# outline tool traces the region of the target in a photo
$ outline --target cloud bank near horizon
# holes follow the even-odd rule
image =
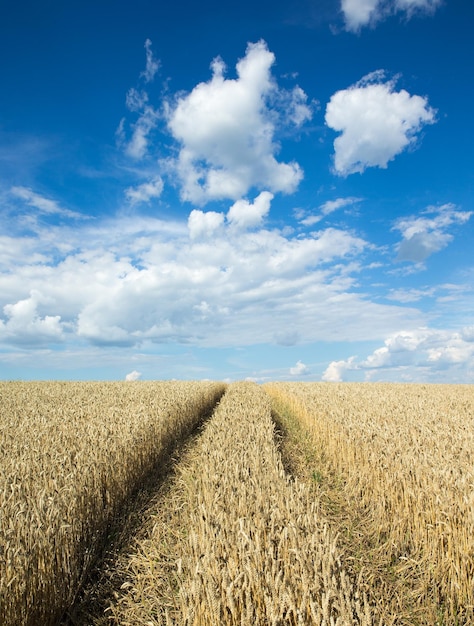
[[[385,380],[391,373],[398,372],[400,382],[418,380],[426,382],[439,382],[445,372],[458,372],[459,378],[456,382],[469,382],[474,374],[474,326],[467,326],[458,331],[420,328],[409,331],[400,331],[388,337],[382,347],[378,348],[364,359],[352,356],[347,359],[331,362],[322,376],[322,381],[333,382],[341,382],[348,379],[353,373],[361,373],[366,381]]]
[[[265,220],[271,205],[271,194],[263,192],[252,202],[230,204],[227,213],[191,211],[187,222],[123,216],[101,220],[75,221],[44,227],[37,223],[35,233],[2,236],[2,264],[10,268],[12,259],[23,259],[16,272],[0,273],[1,311],[0,344],[26,350],[76,345],[140,348],[154,344],[223,348],[235,345],[238,336],[240,346],[260,344],[294,346],[331,341],[382,341],[384,346],[365,359],[351,358],[330,364],[324,373],[323,380],[339,380],[358,371],[373,377],[408,365],[440,372],[439,368],[474,362],[472,335],[467,325],[460,333],[425,328],[426,319],[422,312],[410,305],[424,297],[435,298],[436,286],[423,293],[388,290],[386,304],[358,291],[359,280],[379,256],[376,246],[352,232],[328,226],[294,233],[266,227]],[[415,265],[453,240],[455,228],[469,219],[472,213],[458,211],[449,204],[395,221],[394,230],[402,235],[402,241],[393,245],[393,258],[403,253],[405,262]],[[446,285],[439,302],[466,297],[453,286]],[[338,199],[322,208],[326,213],[354,203],[353,198]],[[291,376],[307,376],[311,369],[300,360],[289,370]],[[412,330],[399,331],[409,323]]]

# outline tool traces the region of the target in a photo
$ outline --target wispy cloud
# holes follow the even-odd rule
[[[28,205],[35,208],[42,214],[59,216],[76,219],[88,219],[88,217],[80,213],[61,207],[56,201],[41,195],[33,191],[29,188],[21,186],[15,186],[10,189],[11,195],[24,201]]]
[[[149,203],[151,199],[160,197],[163,190],[163,181],[160,177],[156,177],[151,180],[134,187],[130,187],[125,190],[125,195],[129,203],[133,206],[139,204],[144,204]]]
[[[445,204],[438,207],[429,207],[420,215],[400,218],[394,223],[393,230],[400,231],[403,240],[397,245],[397,260],[402,261],[410,261],[420,265],[431,255],[445,248],[453,239],[453,235],[448,231],[451,227],[464,224],[470,219],[472,212],[458,211],[454,204]]]
[[[433,298],[436,292],[436,287],[426,287],[428,288],[396,289],[392,289],[387,296],[388,299],[403,303],[417,302],[418,301],[425,298]]]
[[[334,200],[329,200],[322,204],[319,208],[320,213],[307,216],[300,220],[301,224],[307,226],[311,226],[321,221],[325,217],[342,208],[351,206],[360,202],[364,199],[356,197],[346,197],[344,198],[338,198]]]
[[[146,57],[146,67],[144,71],[139,76],[143,77],[146,83],[152,82],[154,78],[160,67],[160,61],[154,57],[152,49],[152,43],[150,39],[146,39],[145,43]]]
[[[148,92],[144,89],[131,87],[126,95],[126,107],[130,112],[138,114],[138,119],[131,126],[132,131],[130,139],[127,139],[126,119],[122,118],[116,131],[116,138],[119,146],[123,148],[128,156],[134,159],[139,160],[147,156],[151,139],[150,136],[153,130],[155,130],[161,117],[159,110],[153,107],[149,102],[149,97]],[[155,59],[151,48],[152,43],[148,38],[145,42],[146,56],[146,69],[140,74],[140,78],[143,78],[145,83],[152,82],[160,66],[159,60]]]
[[[401,12],[409,18],[416,14],[422,15],[431,14],[442,4],[442,0],[341,0],[341,10],[343,14],[346,29],[349,31],[357,32],[363,27],[368,25],[373,26],[378,22],[397,12]]]
[[[125,145],[125,151],[127,155],[137,160],[142,159],[147,155],[150,141],[150,134],[156,127],[158,122],[159,116],[158,112],[151,106],[144,106],[137,120],[132,126],[132,137]]]
[[[387,168],[389,161],[415,143],[419,132],[423,126],[435,122],[435,110],[429,106],[426,98],[410,94],[405,90],[395,91],[395,80],[384,81],[385,73],[380,70],[368,75],[351,87],[337,92],[332,96],[327,106],[325,118],[327,125],[334,130],[341,133],[334,141],[334,170],[338,175],[345,176],[355,173],[361,173],[369,167]]]

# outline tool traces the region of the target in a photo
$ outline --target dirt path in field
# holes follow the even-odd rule
[[[169,529],[165,541],[167,548],[159,556],[161,564],[166,571],[167,552],[171,552],[176,538],[174,529],[179,528],[179,506],[176,502],[176,493],[179,481],[179,467],[186,463],[189,456],[198,443],[200,436],[208,421],[212,416],[214,409],[203,416],[199,424],[185,441],[179,442],[167,458],[167,462],[157,466],[130,501],[128,506],[110,529],[106,547],[89,574],[78,594],[75,604],[62,619],[60,626],[104,626],[112,624],[123,624],[119,621],[111,621],[110,605],[117,605],[117,601],[127,591],[130,579],[134,574],[134,557],[144,550],[148,538],[152,536],[157,527]]]
[[[322,458],[316,451],[309,435],[294,416],[282,405],[274,401],[272,413],[283,463],[287,472],[308,485],[314,497],[319,500],[322,513],[339,537],[338,543],[341,556],[352,579],[359,579],[361,589],[366,593],[372,608],[374,623],[393,626],[431,626],[445,622],[435,620],[436,607],[419,605],[414,581],[395,574],[383,551],[370,534],[367,513],[344,493],[342,478],[334,473],[327,458]]]
[[[144,497],[115,539],[90,584],[83,593],[80,601],[64,623],[70,626],[164,626],[168,624],[214,626],[245,624],[257,626],[333,623],[338,626],[373,625],[370,609],[351,582],[340,562],[335,535],[320,518],[315,492],[285,474],[279,450],[283,434],[287,442],[283,448],[286,468],[296,471],[297,452],[284,430],[275,433],[267,394],[249,383],[236,383],[229,387],[211,419],[176,453],[172,468]]]

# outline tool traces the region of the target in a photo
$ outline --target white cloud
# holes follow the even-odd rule
[[[225,79],[224,74],[226,69],[222,60],[218,58],[212,62],[212,78],[207,82],[198,84],[189,94],[180,97],[175,105],[169,105],[168,116],[168,127],[173,137],[181,146],[178,159],[168,161],[168,165],[176,174],[180,182],[182,199],[201,204],[214,199],[237,199],[244,197],[252,187],[265,188],[273,192],[293,192],[302,178],[302,171],[298,164],[278,162],[276,156],[279,147],[274,139],[276,113],[284,122],[300,125],[311,115],[304,92],[299,88],[291,92],[291,105],[288,110],[270,108],[273,101],[278,108],[278,94],[285,99],[271,75],[271,68],[275,60],[274,54],[270,52],[264,42],[248,45],[245,57],[236,64],[237,79]]]
[[[238,200],[232,205],[227,214],[227,221],[233,226],[243,229],[252,228],[260,225],[263,219],[269,212],[271,202],[274,195],[263,190],[255,200],[253,204],[243,199]]]
[[[4,271],[9,272],[11,267],[16,267],[17,269],[26,263],[26,265],[30,265],[47,262],[47,257],[42,254],[38,250],[38,244],[35,237],[20,237],[0,235],[0,266]]]
[[[357,31],[362,26],[368,24],[373,21],[377,14],[377,10],[381,0],[341,0],[341,9],[344,15],[345,24],[347,30]]]
[[[441,5],[443,0],[395,0],[394,4],[396,9],[402,11],[406,11],[410,17],[413,13],[422,12],[431,13],[434,11]]]
[[[332,362],[325,371],[323,380],[342,381],[349,372],[362,372],[367,380],[390,380],[428,382],[439,379],[442,374],[444,382],[456,382],[460,383],[473,382],[471,377],[474,370],[474,345],[472,327],[466,327],[458,331],[435,329],[424,327],[411,330],[398,331],[387,338],[382,346],[374,351],[364,359],[360,360],[353,356],[344,361]],[[449,371],[449,379],[447,374],[440,373]]]
[[[329,364],[322,376],[322,380],[326,382],[341,382],[343,379],[347,371],[354,369],[353,364],[355,357],[350,357],[349,359],[345,360],[334,361]]]
[[[338,209],[351,206],[362,201],[362,198],[354,197],[345,197],[327,201],[319,206],[320,214],[318,215],[311,215],[300,220],[302,225],[311,226],[317,223]]]
[[[24,200],[27,204],[36,208],[42,212],[48,214],[59,214],[63,211],[56,202],[50,199],[41,196],[28,188],[19,186],[13,186],[11,190],[12,195]]]
[[[125,151],[128,156],[138,160],[144,158],[147,154],[150,142],[150,134],[156,127],[158,122],[159,116],[152,106],[145,105],[142,110],[137,121],[132,126],[133,130],[131,139],[125,146]]]
[[[406,90],[394,91],[394,80],[383,82],[384,74],[382,70],[370,74],[354,85],[347,89],[336,92],[331,98],[327,106],[325,119],[328,126],[341,134],[334,140],[334,168],[336,173],[343,176],[355,173],[361,173],[368,167],[386,168],[389,161],[415,143],[417,134],[425,124],[435,123],[435,111],[429,106],[426,98],[417,95],[411,96]]]
[[[61,216],[69,218],[81,219],[85,219],[85,216],[79,213],[62,207],[55,201],[45,197],[35,192],[29,188],[21,186],[13,186],[10,190],[11,195],[26,202],[26,204],[37,209],[41,213],[47,215],[52,215]]]
[[[326,216],[338,209],[348,206],[350,206],[361,201],[361,198],[353,197],[347,197],[345,198],[338,198],[335,200],[326,202],[320,206],[321,213]]]
[[[280,145],[277,140],[278,134],[287,135],[299,128],[312,117],[312,108],[304,91],[298,86],[288,90],[279,88],[270,71],[276,57],[261,41],[247,46],[246,54],[236,65],[236,78],[225,78],[226,66],[218,56],[211,63],[212,77],[206,82],[199,83],[187,94],[180,92],[163,100],[157,107],[152,104],[148,92],[140,87],[131,87],[126,94],[126,108],[137,117],[135,121],[121,120],[116,131],[117,144],[127,156],[138,161],[156,156],[157,179],[165,176],[180,189],[181,198],[201,206],[212,200],[230,199],[236,201],[245,197],[250,190],[290,193],[296,189],[303,176],[300,166],[294,162],[285,163],[277,160]],[[153,57],[150,39],[144,44],[147,52],[147,66],[140,76],[148,83],[152,80],[159,68],[159,62]],[[178,156],[164,156],[155,141],[158,130],[177,144],[171,153]],[[135,188],[129,188],[130,200],[136,197]]]
[[[125,376],[125,381],[132,382],[132,381],[136,381],[140,379],[142,375],[141,372],[137,371],[138,370],[133,370]]]
[[[307,375],[311,373],[309,368],[300,360],[298,360],[295,366],[291,367],[290,370],[290,375],[295,376],[303,376]]]
[[[425,329],[420,329],[416,331],[401,331],[385,340],[385,345],[379,349],[375,350],[373,354],[368,356],[366,360],[361,363],[361,366],[365,368],[377,368],[395,364],[405,364],[411,360],[417,349],[430,335],[429,331]]]
[[[271,103],[274,108],[272,112],[274,117],[280,116],[280,122],[284,126],[290,123],[297,128],[301,127],[306,122],[312,119],[313,109],[312,104],[308,104],[308,99],[307,95],[301,87],[297,86],[291,90],[275,89],[271,95]]]
[[[221,213],[192,211],[187,224],[137,217],[84,223],[80,228],[50,226],[46,242],[42,235],[26,244],[34,260],[23,259],[21,266],[7,256],[7,269],[0,274],[0,311],[4,312],[2,323],[2,342],[6,344],[34,328],[53,343],[62,336],[68,341],[98,345],[134,346],[172,343],[205,347],[304,342],[352,339],[354,335],[363,340],[383,337],[408,321],[413,324],[421,322],[420,313],[409,308],[377,304],[358,294],[356,279],[359,266],[355,261],[369,244],[352,234],[336,229],[325,229],[303,236],[289,236],[275,229],[268,230],[260,226],[248,230],[234,227]],[[29,316],[22,316],[11,306],[28,299]],[[41,301],[29,297],[33,288],[42,294]],[[13,329],[11,317],[17,322]]]
[[[4,305],[3,310],[7,320],[0,320],[0,341],[5,341],[9,343],[28,346],[40,346],[49,343],[57,343],[63,341],[63,328],[60,315],[50,316],[51,315],[40,316],[37,309],[40,304],[49,304],[48,300],[38,290],[32,290],[28,298],[22,299],[12,304]]]
[[[147,92],[143,91],[139,91],[135,88],[131,88],[127,93],[126,98],[126,106],[129,111],[134,112],[140,112],[145,108],[148,103],[149,98]]]
[[[462,339],[467,342],[474,342],[474,325],[472,326],[466,327],[462,329],[461,334]]]
[[[429,14],[434,12],[441,4],[443,0],[341,0],[341,10],[343,14],[346,28],[349,31],[357,32],[364,26],[370,25],[373,26],[390,15],[399,12],[403,12],[409,18],[416,14]]]
[[[138,114],[138,118],[132,126],[132,137],[127,141],[126,136],[125,119],[121,120],[119,126],[116,131],[116,136],[119,146],[123,147],[127,155],[133,159],[138,160],[142,159],[147,156],[150,146],[151,140],[150,136],[153,130],[157,127],[160,116],[159,111],[149,104],[149,95],[144,89],[140,90],[133,87],[127,92],[126,99],[126,106],[129,111]],[[151,42],[148,38],[145,42],[146,56],[146,69],[139,75],[147,83],[152,81],[160,66],[159,61],[154,58],[151,48]]]
[[[153,198],[159,198],[163,190],[163,180],[158,176],[148,182],[140,184],[136,187],[130,187],[125,190],[125,195],[130,204],[133,206],[138,204],[147,203]]]
[[[188,218],[188,226],[191,239],[196,239],[202,237],[209,237],[214,235],[224,222],[224,217],[223,213],[211,211],[205,212],[194,208],[191,212]]]
[[[146,83],[151,82],[154,78],[160,67],[160,61],[154,57],[151,47],[152,43],[150,39],[146,39],[145,43],[146,57],[146,67],[140,76],[144,78]]]
[[[297,344],[301,336],[298,330],[290,328],[286,329],[280,331],[275,334],[274,338],[274,342],[279,345],[284,346],[292,346]]]
[[[301,224],[309,227],[314,225],[321,221],[323,219],[323,215],[308,215],[310,216],[304,218],[300,220]]]
[[[472,212],[457,211],[454,204],[446,204],[439,207],[428,207],[420,216],[411,216],[397,220],[393,228],[402,234],[402,241],[397,245],[398,261],[411,261],[415,263],[421,263],[432,254],[445,248],[453,239],[453,235],[447,232],[448,228],[466,223],[471,218]]]
[[[433,286],[429,288],[417,289],[414,288],[410,289],[391,289],[387,297],[388,299],[396,301],[403,303],[415,302],[427,297],[433,297],[436,290]]]

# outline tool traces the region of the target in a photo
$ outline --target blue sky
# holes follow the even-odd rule
[[[459,0],[314,0],[243,2],[74,1],[4,2],[0,14],[0,379],[169,379],[388,381],[474,383],[473,59],[473,4]]]

